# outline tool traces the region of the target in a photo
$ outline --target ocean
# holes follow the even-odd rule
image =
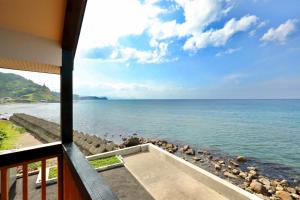
[[[196,148],[210,149],[234,156],[237,155],[243,155],[254,159],[257,163],[261,163],[271,169],[286,170],[300,178],[300,100],[110,100],[104,101],[87,100],[74,102],[74,129],[114,140],[115,142],[119,142],[121,138],[135,133],[146,138],[154,138],[166,139],[175,143],[188,144]],[[0,113],[26,113],[59,123],[60,119],[59,114],[59,103],[40,103],[38,104],[20,104],[0,105]]]

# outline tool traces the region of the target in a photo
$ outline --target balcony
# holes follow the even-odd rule
[[[29,163],[41,161],[42,180],[41,181],[41,199],[47,199],[46,174],[46,160],[52,158],[56,158],[58,165],[58,175],[57,194],[51,194],[52,197],[57,196],[57,199],[118,199],[98,175],[96,171],[92,168],[78,148],[75,144],[71,143],[62,144],[61,142],[47,144],[18,150],[13,150],[12,152],[0,154],[1,186],[1,200],[7,200],[12,198],[13,194],[9,195],[9,184],[10,180],[9,171],[15,167],[22,166],[23,170],[22,187],[22,197],[24,200],[29,199],[28,174],[27,168]]]

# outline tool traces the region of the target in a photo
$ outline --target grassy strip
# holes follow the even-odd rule
[[[14,148],[16,148],[16,146],[18,142],[18,140],[21,134],[25,132],[25,129],[17,126],[12,123],[12,122],[5,120],[0,120],[0,150],[6,150]]]
[[[56,167],[51,167],[49,170],[49,172],[48,179],[57,178],[58,174],[58,168]]]
[[[118,160],[117,156],[112,156],[110,157],[97,159],[95,160],[90,160],[89,162],[93,167],[94,168],[98,168],[111,165],[114,164],[116,164],[121,163],[119,159]]]

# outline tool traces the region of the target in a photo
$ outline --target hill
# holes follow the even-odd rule
[[[46,86],[44,85],[42,86],[33,82],[33,81],[26,79],[23,77],[15,74],[9,73],[1,73],[0,71],[0,102],[22,102],[26,103],[37,102],[58,102],[59,100],[59,93],[53,92]]]

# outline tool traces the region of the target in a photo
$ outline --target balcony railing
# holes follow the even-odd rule
[[[47,199],[46,192],[47,189],[46,184],[46,159],[57,158],[58,173],[57,190],[57,200],[68,199],[76,200],[87,199],[118,199],[107,185],[103,181],[94,169],[90,166],[88,162],[75,144],[72,143],[64,144],[57,142],[52,143],[12,151],[14,152],[0,154],[1,185],[1,200],[6,200],[11,199],[9,196],[9,178],[8,173],[9,169],[19,166],[22,166],[23,175],[22,178],[22,196],[23,200],[28,200],[28,164],[34,162],[41,161],[41,199],[43,200]]]

